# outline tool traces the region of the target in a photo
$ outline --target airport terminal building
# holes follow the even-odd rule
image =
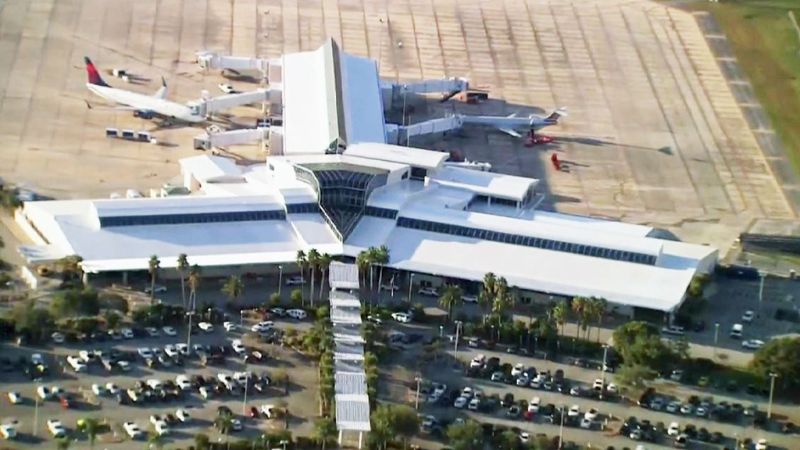
[[[20,249],[31,263],[49,261],[73,254],[81,255],[87,273],[146,271],[150,255],[158,255],[164,268],[175,267],[177,255],[185,252],[194,265],[245,272],[263,271],[280,264],[293,267],[297,252],[313,249],[336,256],[353,258],[368,247],[386,245],[390,252],[389,268],[420,275],[419,280],[458,280],[480,282],[487,271],[505,277],[511,286],[530,292],[562,296],[598,296],[621,308],[638,307],[670,312],[679,306],[694,275],[712,270],[718,254],[714,248],[653,237],[654,229],[650,227],[536,210],[537,180],[445,165],[446,153],[383,144],[367,143],[352,145],[341,154],[312,154],[269,157],[266,163],[242,168],[224,158],[202,155],[180,161],[186,187],[193,191],[191,195],[170,197],[26,202],[17,219],[37,243]]]
[[[502,276],[526,295],[603,297],[625,314],[638,307],[671,313],[682,303],[688,286],[695,274],[711,272],[717,261],[717,249],[656,237],[661,234],[650,227],[537,210],[541,195],[537,190],[538,180],[449,165],[446,153],[386,144],[392,127],[384,122],[386,84],[379,79],[375,62],[341,52],[332,40],[317,50],[282,56],[275,64],[270,84],[279,95],[270,95],[271,110],[281,112],[265,163],[243,167],[226,158],[203,155],[180,160],[185,194],[159,197],[25,202],[16,219],[35,244],[19,249],[32,265],[71,255],[81,255],[86,274],[146,271],[151,254],[159,256],[163,268],[175,267],[177,255],[184,253],[207,272],[276,272],[279,265],[292,268],[298,251],[312,249],[348,260],[369,247],[387,246],[390,253],[389,267],[421,284],[463,281],[469,290],[489,272]]]

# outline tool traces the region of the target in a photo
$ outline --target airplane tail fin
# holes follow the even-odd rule
[[[568,116],[566,108],[562,107],[561,107],[552,112],[546,119],[552,121],[556,124],[558,122],[559,118]]]
[[[165,80],[163,76],[162,77],[162,86],[156,92],[153,96],[157,98],[161,98],[162,99],[166,97],[167,93],[167,85]]]
[[[88,57],[84,57],[88,79],[88,82],[95,85],[109,87],[109,85],[103,80],[98,71],[92,62]]]

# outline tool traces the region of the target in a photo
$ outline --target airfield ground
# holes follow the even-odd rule
[[[379,59],[382,74],[389,79],[409,80],[466,75],[474,85],[488,88],[495,100],[479,105],[429,103],[410,119],[416,120],[454,108],[477,113],[546,112],[555,106],[567,106],[570,113],[561,126],[546,130],[558,140],[551,146],[528,148],[509,136],[475,128],[426,146],[461,150],[471,159],[492,162],[497,171],[539,177],[553,207],[561,211],[610,217],[667,227],[685,239],[727,247],[755,218],[795,219],[796,211],[783,193],[692,13],[644,0],[521,1],[430,0],[354,1],[160,1],[45,0],[0,2],[0,176],[56,198],[104,196],[130,188],[144,190],[160,186],[178,173],[176,159],[194,154],[190,140],[200,129],[173,129],[154,132],[162,145],[141,144],[105,139],[104,127],[146,129],[154,126],[126,114],[87,109],[83,55],[91,55],[101,68],[123,67],[152,80],[141,86],[125,86],[144,92],[155,91],[161,74],[168,78],[172,99],[184,101],[199,97],[202,88],[214,92],[222,78],[216,73],[202,73],[194,64],[194,51],[201,49],[271,57],[287,52],[317,48],[326,36],[336,37],[345,51]],[[247,161],[262,156],[256,146],[231,149]],[[557,173],[549,163],[551,153],[556,151],[568,169]],[[254,117],[256,109],[234,111]],[[114,85],[123,86],[122,80],[108,78]],[[241,118],[242,125],[253,124],[251,118]]]

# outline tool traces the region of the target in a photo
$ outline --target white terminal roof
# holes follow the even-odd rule
[[[198,156],[183,158],[179,162],[182,172],[191,172],[196,179],[202,183],[216,181],[237,179],[241,178],[241,170],[232,159],[218,156],[200,155]]]
[[[436,169],[442,166],[442,163],[449,157],[449,153],[400,146],[387,144],[365,143],[361,143],[353,145],[349,145],[345,153],[347,155],[386,161],[430,169]]]
[[[378,71],[375,61],[341,52],[335,41],[329,39],[323,46],[313,51],[288,54],[282,57],[283,139],[284,154],[319,154],[336,150],[337,144],[364,142],[385,142],[383,107]]]
[[[483,195],[504,198],[520,202],[538,184],[538,180],[510,175],[472,170],[464,168],[450,167],[441,167],[431,181],[444,186],[465,189]]]

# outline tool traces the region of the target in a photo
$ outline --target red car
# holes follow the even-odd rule
[[[249,416],[252,418],[260,418],[261,415],[258,409],[254,406],[251,406],[249,410]]]

